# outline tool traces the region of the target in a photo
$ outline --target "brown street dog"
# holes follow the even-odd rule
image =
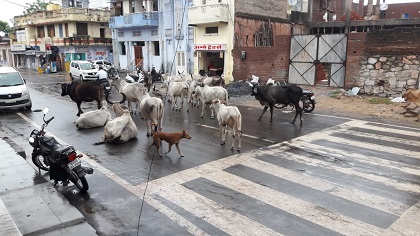
[[[153,146],[155,146],[159,155],[162,156],[160,152],[161,142],[163,140],[167,142],[169,146],[169,150],[165,154],[165,155],[171,151],[171,147],[175,144],[176,147],[181,158],[183,156],[180,151],[179,144],[179,142],[182,138],[191,139],[191,138],[187,132],[183,130],[184,131],[172,133],[162,132],[158,132],[157,129],[157,125],[153,123],[151,125],[151,129],[153,132],[152,136],[153,138],[153,142],[149,147],[147,152],[149,155],[149,149]]]

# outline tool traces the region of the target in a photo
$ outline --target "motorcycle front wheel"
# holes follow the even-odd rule
[[[49,164],[46,163],[47,158],[43,156],[41,155],[43,154],[40,154],[36,155],[32,155],[32,160],[35,165],[39,168],[43,170],[48,171],[50,170]]]
[[[81,192],[87,192],[89,188],[88,182],[87,181],[85,177],[81,177],[77,178],[77,180],[71,179],[71,182],[81,190]]]
[[[303,107],[304,112],[308,113],[312,112],[315,108],[315,102],[309,98],[307,97],[303,97],[302,100],[303,104],[302,109]]]

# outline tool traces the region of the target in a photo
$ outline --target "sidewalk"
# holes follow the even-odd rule
[[[95,230],[86,222],[84,216],[78,211],[76,207],[72,206],[64,196],[54,188],[53,184],[49,182],[21,157],[25,156],[21,149],[7,139],[0,131],[0,163],[0,236],[31,235],[97,235]]]

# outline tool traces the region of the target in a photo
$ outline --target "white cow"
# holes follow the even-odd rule
[[[182,110],[184,102],[184,100],[187,96],[188,94],[189,86],[186,82],[182,81],[171,81],[168,86],[167,89],[169,98],[172,102],[172,110]],[[178,109],[177,103],[178,97],[180,98],[181,102],[181,107]]]
[[[160,130],[161,132],[164,115],[164,108],[163,103],[161,99],[157,97],[151,97],[149,93],[147,93],[147,90],[144,90],[143,96],[140,103],[140,112],[142,116],[145,121],[147,129],[147,133],[146,136],[150,136],[152,132],[150,129],[151,125],[151,123],[157,124],[159,132]],[[150,123],[149,125],[149,121],[150,119]]]
[[[104,128],[103,143],[123,143],[133,138],[136,138],[138,133],[137,127],[131,117],[129,109],[119,107],[123,105],[118,104],[114,104],[113,107],[116,114],[120,108],[123,112],[121,115],[107,122]],[[116,112],[115,107],[117,110]]]
[[[197,105],[198,108],[199,99],[199,95],[196,91],[196,87],[200,85],[199,84],[200,82],[196,80],[193,80],[191,83],[188,91],[187,102],[188,105],[187,112],[189,112],[190,105],[195,106]]]
[[[120,94],[121,93],[125,94],[127,102],[128,102],[128,107],[129,111],[135,114],[135,111],[133,111],[131,103],[133,102],[137,103],[140,102],[141,98],[143,94],[143,90],[146,89],[144,85],[140,83],[128,83],[125,79],[121,78],[115,80],[115,85]]]
[[[106,101],[102,101],[101,104],[101,109],[91,111],[83,113],[80,116],[76,121],[76,127],[79,129],[86,129],[90,128],[101,127],[105,125],[108,121],[112,119],[111,114],[109,110],[110,107],[108,105]]]
[[[232,142],[231,150],[234,150],[235,146],[235,143],[237,143],[237,151],[239,152],[241,148],[241,136],[242,132],[241,128],[242,122],[242,118],[241,114],[239,110],[236,106],[226,106],[223,100],[212,100],[212,104],[210,105],[210,109],[215,110],[220,129],[221,135],[221,145],[225,144],[227,129],[229,126],[232,130],[232,136],[234,139]]]
[[[196,92],[200,94],[200,98],[202,105],[202,112],[200,117],[202,118],[204,115],[205,105],[208,104],[212,103],[212,101],[217,99],[224,100],[227,105],[228,101],[228,93],[226,89],[222,87],[218,86],[211,87],[207,85],[196,86]],[[214,116],[214,112],[215,111],[211,110],[211,117],[213,120]]]

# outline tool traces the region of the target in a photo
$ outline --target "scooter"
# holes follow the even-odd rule
[[[89,188],[88,182],[85,177],[86,174],[93,174],[93,169],[88,167],[82,167],[80,158],[83,157],[83,154],[77,154],[75,149],[72,145],[66,146],[61,144],[53,137],[49,137],[45,136],[45,127],[55,118],[53,117],[45,121],[45,115],[49,112],[49,108],[47,107],[43,109],[43,118],[44,124],[42,125],[40,130],[34,129],[29,136],[29,144],[33,147],[32,156],[32,161],[38,168],[49,172],[51,180],[54,180],[54,187],[60,180],[66,186],[71,181],[75,185],[83,192],[87,192]]]

